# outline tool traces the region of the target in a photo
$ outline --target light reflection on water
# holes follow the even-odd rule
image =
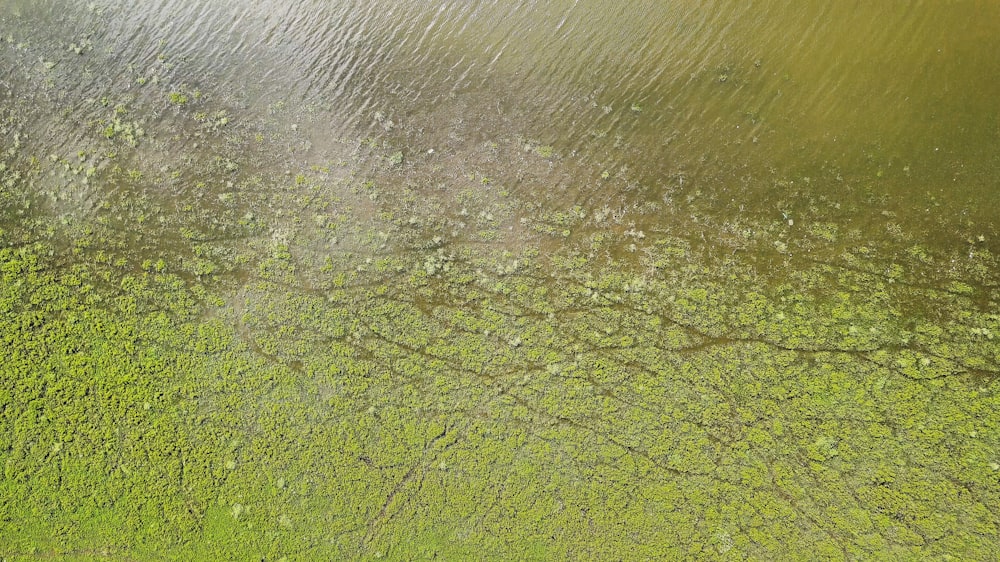
[[[392,137],[415,152],[441,146],[453,153],[502,136],[519,135],[553,147],[582,200],[608,198],[601,190],[620,189],[594,180],[604,171],[637,187],[636,192],[651,200],[707,196],[716,212],[773,215],[817,195],[844,204],[843,219],[864,222],[869,211],[897,213],[901,222],[941,228],[950,216],[962,216],[985,228],[1000,205],[995,173],[1000,155],[1000,119],[995,100],[1000,91],[1000,34],[994,33],[1000,5],[923,3],[911,6],[814,2],[648,1],[623,4],[609,1],[435,2],[194,2],[189,0],[73,3],[9,2],[0,9],[6,31],[39,50],[86,39],[99,47],[68,72],[75,79],[60,85],[60,96],[80,100],[80,121],[95,109],[86,100],[112,84],[129,84],[158,66],[161,79],[210,91],[250,114],[264,115],[278,103],[309,109],[308,133],[316,154],[331,148],[325,139],[371,134]],[[17,90],[20,78],[15,71],[6,78]]]

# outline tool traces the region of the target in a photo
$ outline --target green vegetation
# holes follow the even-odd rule
[[[36,231],[5,234],[0,252],[3,386],[4,521],[0,539],[8,556],[98,553],[109,558],[181,558],[385,558],[493,556],[508,559],[614,557],[624,551],[655,558],[738,554],[742,557],[926,557],[956,552],[985,557],[996,545],[998,397],[994,380],[1000,356],[1000,316],[976,311],[964,293],[914,288],[871,273],[819,264],[796,273],[800,281],[762,290],[752,266],[713,261],[673,238],[646,239],[640,270],[617,260],[586,260],[569,246],[551,256],[432,252],[424,259],[391,260],[363,271],[341,265],[308,274],[296,248],[281,245],[259,257],[258,278],[239,286],[220,281],[203,286],[205,276],[230,266],[204,265],[224,250],[188,235],[190,253],[206,260],[135,263],[113,230],[97,228],[66,247]],[[902,302],[931,298],[939,312],[933,320],[902,313]],[[96,248],[123,247],[123,258]]]

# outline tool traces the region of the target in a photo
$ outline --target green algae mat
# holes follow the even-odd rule
[[[24,83],[0,93],[0,554],[2,560],[986,560],[1000,550],[1000,267],[994,226],[942,215],[928,223],[905,223],[877,189],[841,199],[804,186],[769,211],[724,217],[711,189],[653,198],[624,171],[573,163],[571,149],[537,140],[526,130],[500,133],[459,153],[414,146],[377,116],[382,134],[313,142],[326,126],[320,109],[273,106],[259,112],[175,77],[185,60],[166,55],[136,78],[81,97],[59,96],[59,84],[87,74],[65,61],[103,51],[86,43],[41,60],[28,39],[11,38],[2,56]],[[927,233],[946,224],[960,233],[940,243]]]

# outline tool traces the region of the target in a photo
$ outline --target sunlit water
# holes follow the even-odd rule
[[[210,92],[252,115],[265,115],[274,104],[310,111],[308,124],[300,124],[318,160],[331,150],[329,139],[370,135],[399,139],[410,156],[433,150],[445,158],[498,138],[517,134],[552,147],[573,194],[581,203],[615,197],[628,185],[630,198],[677,200],[692,194],[712,200],[707,208],[723,217],[763,219],[797,214],[809,197],[824,197],[845,210],[833,220],[872,228],[882,210],[898,213],[896,221],[953,241],[963,235],[962,220],[990,231],[1000,199],[996,176],[1000,154],[1000,61],[999,6],[988,3],[922,3],[912,6],[807,2],[488,2],[95,2],[5,2],[4,33],[42,57],[54,57],[69,80],[57,83],[58,95],[81,103],[78,121],[86,117],[85,99],[155,72],[169,58],[161,80]],[[5,85],[13,95],[33,95],[26,69],[6,68]],[[50,52],[53,47],[90,42],[97,46],[86,56]],[[532,198],[543,185],[525,188]],[[601,183],[601,173],[621,181]]]

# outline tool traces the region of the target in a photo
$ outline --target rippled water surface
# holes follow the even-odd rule
[[[824,196],[851,209],[841,219],[861,222],[874,211],[902,212],[900,219],[954,234],[956,221],[966,218],[986,226],[1000,203],[996,181],[1000,138],[997,6],[990,3],[918,3],[909,7],[798,2],[510,2],[203,2],[123,3],[7,2],[3,10],[6,31],[40,52],[51,46],[91,41],[95,51],[81,58],[60,52],[56,58],[72,84],[59,84],[63,96],[83,101],[112,85],[127,84],[170,61],[162,80],[208,91],[254,114],[280,103],[308,114],[307,134],[319,155],[328,149],[329,139],[370,134],[397,139],[413,154],[433,148],[445,157],[504,136],[521,135],[553,148],[581,199],[610,197],[629,187],[653,199],[698,193],[713,198],[712,210],[764,216],[791,211],[807,196]],[[30,96],[17,72],[9,74],[8,88]],[[596,183],[604,171],[622,182]]]

